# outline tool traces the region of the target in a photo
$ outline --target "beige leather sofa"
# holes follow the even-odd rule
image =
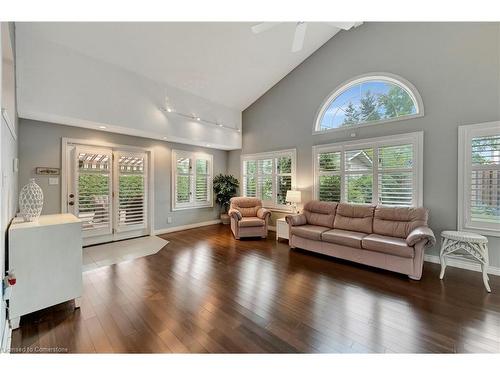
[[[240,239],[242,237],[257,237],[266,238],[268,231],[268,223],[271,212],[263,207],[260,199],[248,197],[233,197],[230,201],[230,208],[228,213],[231,219],[231,229],[236,239]]]
[[[424,251],[424,247],[435,245],[435,238],[431,229],[427,226],[428,212],[425,208],[394,207],[311,201],[306,204],[301,215],[286,215],[286,220],[289,225],[289,244],[291,248],[300,248],[408,275],[412,279],[419,280],[422,274]]]

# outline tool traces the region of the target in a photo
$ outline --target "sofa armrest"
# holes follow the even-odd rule
[[[420,241],[424,240],[427,242],[423,245],[426,247],[433,247],[436,241],[433,231],[428,227],[422,226],[415,229],[410,233],[406,239],[407,245],[412,247]]]
[[[270,215],[271,215],[271,211],[262,207],[257,210],[257,217],[264,220],[267,220]]]
[[[307,220],[305,215],[304,214],[301,214],[297,215],[286,215],[285,219],[287,223],[291,226],[298,226],[307,224]]]
[[[232,218],[237,221],[240,221],[242,218],[242,214],[237,210],[233,208],[228,211],[228,215]]]

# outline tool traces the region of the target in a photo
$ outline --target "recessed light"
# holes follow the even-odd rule
[[[196,117],[197,122],[198,121],[201,121],[201,118],[200,117]]]
[[[99,126],[99,129],[106,129],[106,126],[101,126],[103,125]]]
[[[223,124],[219,124],[218,123],[219,127],[223,127]]]
[[[168,138],[166,137],[164,137],[161,139],[165,140]]]
[[[210,147],[210,144],[206,144],[206,147]]]
[[[241,130],[239,129],[236,131],[241,132]]]
[[[172,113],[172,109],[168,107],[167,106],[166,111],[170,113],[171,111]]]

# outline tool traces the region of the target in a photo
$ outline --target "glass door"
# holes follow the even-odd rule
[[[74,214],[82,221],[82,233],[84,245],[88,245],[107,242],[141,236],[149,234],[148,166],[148,154],[144,152],[76,145],[68,149],[68,180],[67,212]]]
[[[147,153],[121,151],[114,152],[115,167],[114,165],[115,177],[114,185],[115,187],[115,210],[114,214],[115,218],[114,225],[117,237],[122,238],[143,235],[147,234],[148,224],[148,214],[147,183],[148,179],[147,172]]]
[[[84,239],[91,237],[93,238],[98,237],[100,242],[112,241],[113,237],[113,227],[112,214],[113,210],[112,169],[112,151],[108,149],[104,149],[87,147],[81,147],[77,146],[74,150],[73,165],[73,189],[69,189],[68,212],[72,213],[82,221],[82,227],[84,242],[89,242]]]

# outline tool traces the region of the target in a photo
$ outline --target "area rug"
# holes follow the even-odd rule
[[[115,264],[154,254],[161,250],[164,246],[168,244],[168,241],[156,236],[148,236],[99,245],[91,246],[83,248],[83,263],[82,272],[93,270],[98,268]]]

